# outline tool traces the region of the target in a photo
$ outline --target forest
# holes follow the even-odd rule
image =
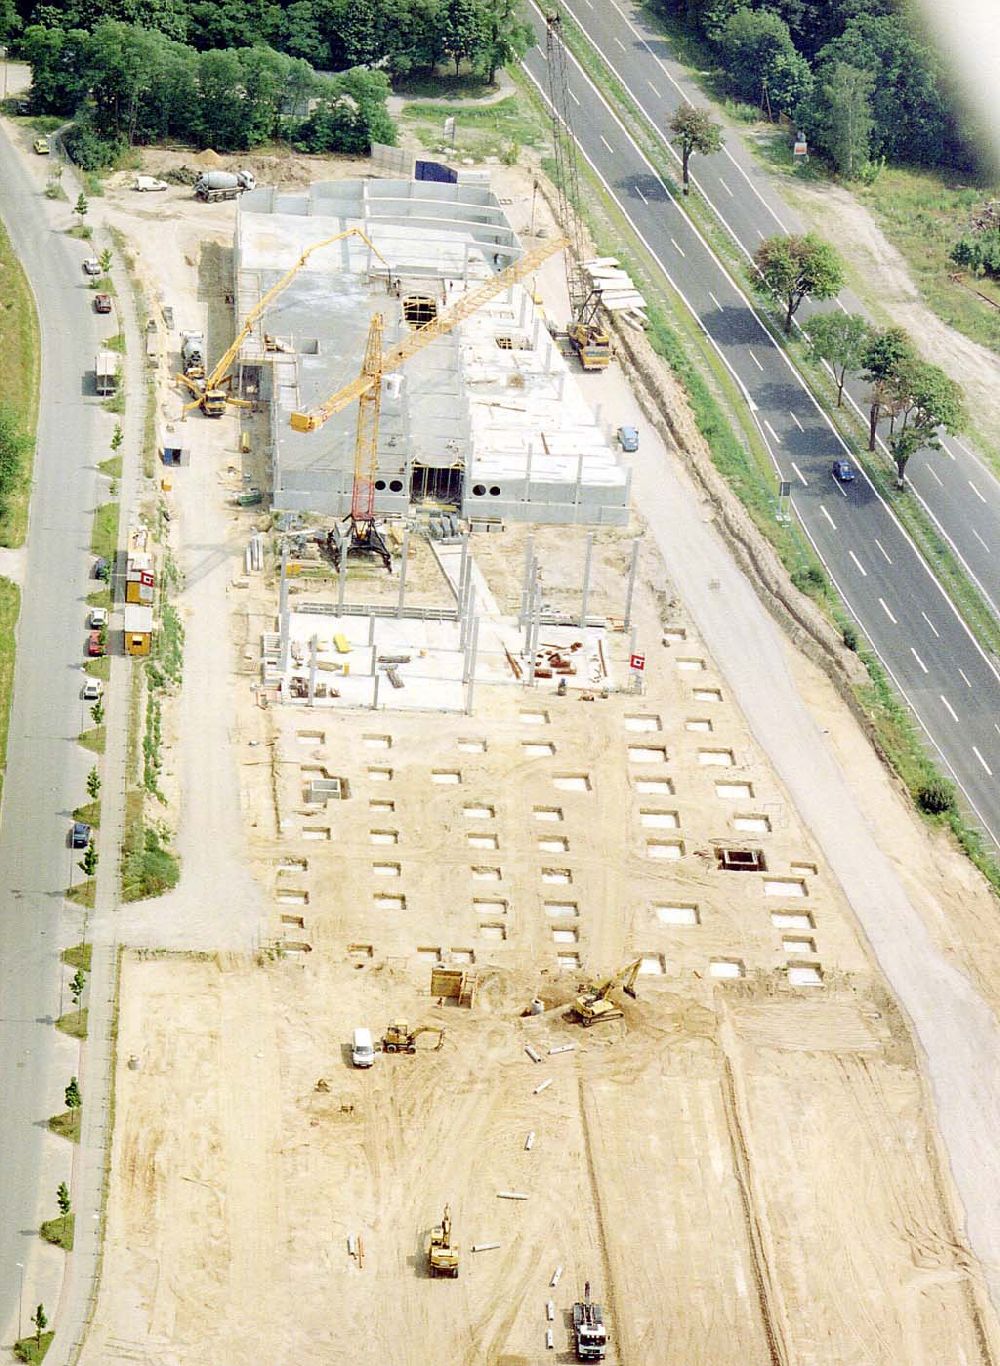
[[[786,114],[805,132],[812,147],[826,154],[838,172],[850,178],[864,176],[883,159],[898,164],[974,169],[977,158],[973,139],[963,127],[956,100],[932,44],[924,36],[910,0],[651,0],[652,9],[681,25],[711,48],[726,93],[775,116]]]

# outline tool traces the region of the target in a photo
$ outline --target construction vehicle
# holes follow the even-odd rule
[[[372,317],[360,375],[312,410],[292,412],[290,422],[294,431],[312,432],[323,426],[327,420],[357,400],[359,405],[355,445],[354,474],[348,536],[340,538],[332,531],[327,540],[337,567],[342,554],[378,554],[387,569],[391,568],[391,555],[375,525],[374,513],[378,431],[384,377],[402,367],[411,357],[433,341],[445,335],[497,295],[532,274],[544,260],[566,245],[564,238],[557,238],[540,246],[460,297],[450,309],[438,315],[435,307],[429,310],[429,320],[416,327],[404,340],[383,351],[384,318],[380,312]]]
[[[635,983],[642,966],[643,958],[638,958],[615,973],[597,982],[581,985],[579,993],[574,1000],[572,1012],[581,1022],[586,1029],[598,1022],[624,1017],[624,1010],[610,998],[611,991],[618,986],[632,998],[636,998]]]
[[[205,374],[204,354],[205,350],[204,335],[199,332],[181,332],[181,356],[183,372],[186,378],[194,380],[204,379]]]
[[[200,375],[188,373],[186,358],[184,373],[176,376],[177,381],[187,387],[194,396],[194,401],[184,406],[185,414],[196,407],[201,408],[206,416],[219,417],[225,412],[227,403],[244,407],[249,406],[248,401],[231,394],[232,376],[230,369],[244,343],[266,310],[291,282],[315,251],[351,236],[358,236],[389,271],[388,263],[361,228],[352,227],[314,243],[304,250],[296,262],[260,299],[249,312],[230,346],[207,376],[203,368]],[[182,360],[184,356],[184,338],[190,338],[193,348],[196,339],[203,353],[204,343],[202,334],[186,333],[182,335]]]
[[[441,1224],[433,1227],[428,1240],[427,1250],[429,1274],[433,1277],[438,1276],[457,1278],[459,1273],[459,1245],[452,1243],[450,1205],[445,1205]]]
[[[573,1303],[573,1320],[577,1361],[604,1361],[606,1356],[607,1334],[603,1317],[603,1306],[592,1301],[590,1282],[586,1281],[583,1300]]]
[[[384,1052],[392,1054],[402,1052],[409,1054],[416,1054],[416,1038],[425,1033],[433,1033],[438,1036],[434,1051],[438,1051],[442,1047],[445,1033],[443,1028],[430,1024],[420,1026],[411,1031],[406,1021],[396,1020],[388,1025],[382,1039],[382,1048]]]
[[[206,202],[236,199],[241,193],[254,190],[256,183],[253,172],[247,171],[229,172],[214,170],[200,174],[194,188],[196,197]]]
[[[584,252],[583,229],[578,207],[581,202],[576,143],[572,125],[564,43],[560,15],[556,12],[547,15],[546,50],[551,116],[556,167],[555,183],[557,188],[560,225],[570,239],[570,250],[565,255],[566,279],[571,305],[571,318],[566,329],[566,335],[584,370],[598,370],[608,367],[611,355],[610,335],[599,319],[601,295],[585,278],[582,267]]]

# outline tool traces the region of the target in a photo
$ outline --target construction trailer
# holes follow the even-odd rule
[[[118,353],[110,350],[102,349],[97,354],[95,361],[95,387],[98,395],[104,397],[114,395],[118,389],[120,357]]]
[[[153,610],[151,606],[126,601],[124,609],[124,646],[127,654],[133,656],[149,656],[151,648],[153,627]]]

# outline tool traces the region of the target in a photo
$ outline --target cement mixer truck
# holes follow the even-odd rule
[[[194,187],[196,197],[205,202],[211,202],[234,199],[244,192],[254,190],[256,181],[251,171],[238,171],[233,173],[216,170],[201,173]]]

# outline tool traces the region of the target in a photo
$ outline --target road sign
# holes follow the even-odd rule
[[[791,482],[782,480],[779,483],[779,498],[787,498],[790,496],[791,488]]]
[[[629,668],[636,673],[644,671],[645,665],[645,654],[634,653],[630,655]]]
[[[808,158],[808,145],[806,139],[794,141],[793,150],[793,155],[797,158]]]

